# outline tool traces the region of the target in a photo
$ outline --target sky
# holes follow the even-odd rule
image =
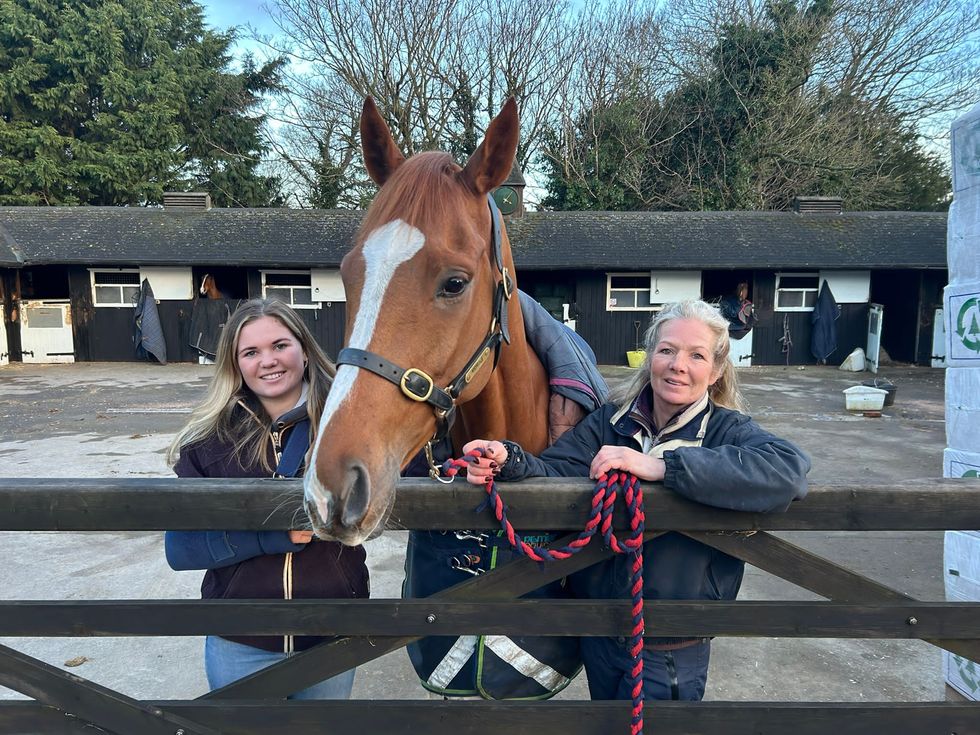
[[[272,35],[278,30],[269,17],[264,0],[199,0],[205,11],[205,18],[208,25],[219,30],[225,30],[233,26],[240,26],[239,37],[236,43],[235,52],[236,56],[247,50],[256,48],[256,44],[247,40],[248,31],[244,26],[253,26],[262,34]]]
[[[224,29],[232,26],[250,24],[257,26],[261,30],[271,32],[274,27],[265,8],[265,2],[261,0],[199,0],[205,10],[208,23],[214,27]]]

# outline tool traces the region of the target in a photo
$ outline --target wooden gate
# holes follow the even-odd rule
[[[17,601],[0,603],[0,636],[160,636],[315,634],[338,638],[192,701],[138,701],[5,647],[0,647],[0,683],[35,700],[0,702],[0,733],[92,733],[92,726],[121,735],[189,735],[219,733],[449,733],[465,735],[528,731],[545,735],[606,735],[628,731],[630,702],[555,701],[534,703],[399,701],[286,702],[277,698],[398,649],[420,636],[474,633],[618,636],[630,633],[629,600],[573,601],[516,600],[522,593],[600,560],[610,553],[595,541],[579,555],[544,568],[523,559],[423,600],[266,601],[174,600]],[[768,532],[782,530],[909,531],[980,528],[975,481],[950,479],[890,485],[813,485],[807,499],[783,514],[738,513],[701,506],[654,485],[645,490],[648,536],[676,530],[827,598],[828,602],[646,602],[646,634],[656,636],[751,636],[920,639],[980,661],[980,603],[923,602],[821,558]],[[137,479],[0,479],[0,531],[138,531],[237,528],[288,529],[297,506],[283,506],[284,487],[302,497],[300,481]],[[720,735],[775,733],[854,735],[871,733],[980,735],[980,703],[910,702],[887,703],[731,702],[648,702],[645,715],[646,733]],[[421,479],[402,481],[392,517],[400,528],[494,528],[490,513],[474,514],[483,490],[460,483],[447,487]],[[509,517],[517,528],[581,529],[592,492],[587,481],[533,480],[505,487]]]

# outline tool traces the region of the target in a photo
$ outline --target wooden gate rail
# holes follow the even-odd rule
[[[351,732],[489,734],[505,729],[567,735],[628,731],[629,703],[555,701],[540,703],[439,702],[272,702],[276,698],[386,654],[424,635],[481,632],[547,635],[623,635],[629,631],[628,601],[515,600],[524,593],[609,556],[610,552],[594,542],[576,557],[542,566],[523,559],[422,600],[285,601],[116,600],[112,601],[17,601],[0,603],[0,636],[106,636],[309,633],[340,636],[191,702],[139,702],[0,645],[0,683],[35,698],[35,702],[0,702],[0,732],[90,733],[92,724],[119,735],[268,733],[301,727],[303,732]],[[662,636],[753,636],[921,639],[980,660],[980,603],[922,602],[822,558],[767,532],[774,530],[904,531],[980,528],[980,509],[973,480],[937,480],[890,485],[812,485],[809,497],[785,513],[761,514],[723,511],[691,503],[657,486],[645,488],[648,539],[674,529],[832,600],[828,602],[731,602],[648,601],[647,634]],[[135,479],[0,479],[0,530],[53,531],[204,530],[214,528],[293,528],[302,490],[299,481]],[[646,705],[646,732],[667,735],[696,732],[706,735],[860,733],[980,735],[980,703],[655,703]],[[485,497],[481,489],[461,483],[446,487],[423,480],[403,480],[388,528],[481,529],[496,527],[489,512],[474,513]],[[533,480],[505,488],[508,515],[518,528],[581,529],[590,503],[591,487],[587,481]]]
[[[0,636],[33,637],[82,637],[311,635],[322,636],[372,636],[380,629],[393,636],[466,635],[476,630],[495,635],[573,636],[627,636],[631,631],[630,600],[609,601],[524,599],[505,602],[448,602],[424,599],[404,600],[175,600],[21,601],[0,603]],[[953,635],[980,639],[980,602],[911,602],[874,605],[830,602],[779,602],[761,601],[727,602],[647,601],[645,605],[645,634],[655,637],[752,637],[920,639]]]
[[[70,479],[0,478],[0,530],[61,531],[207,530],[227,527],[231,519],[237,528],[285,529],[294,528],[302,491],[301,480],[241,479]],[[644,485],[647,530],[721,531],[726,530],[970,530],[980,528],[980,506],[974,479],[938,479],[906,482],[899,486],[869,483],[812,484],[805,502],[795,503],[786,513],[762,514],[720,510],[688,501],[658,485]],[[474,513],[486,497],[482,489],[461,481],[447,486],[423,479],[401,480],[388,528],[444,530],[463,528],[497,528],[490,512]],[[590,504],[593,484],[586,480],[534,479],[502,486],[510,521],[519,529],[581,530]],[[621,507],[615,517],[618,527],[628,527]]]
[[[437,733],[460,735],[500,735],[504,733],[547,735],[616,735],[629,732],[630,713],[628,703],[565,701],[495,703],[480,701],[459,702],[402,700],[367,702],[294,702],[282,703],[199,701],[152,701],[150,705],[220,730],[226,735],[282,735],[292,728],[304,735],[415,735]],[[650,735],[756,735],[765,733],[803,735],[970,735],[977,733],[977,707],[971,703],[839,703],[653,702],[645,708],[645,734]],[[94,735],[90,725],[34,703],[14,702],[0,706],[0,732],[54,735]],[[143,735],[146,729],[129,735]]]

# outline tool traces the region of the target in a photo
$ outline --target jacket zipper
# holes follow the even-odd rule
[[[283,599],[288,600],[292,599],[293,583],[293,567],[292,562],[293,556],[293,552],[286,552],[284,560],[283,571]],[[289,654],[294,653],[294,635],[284,635],[283,646],[284,653]]]

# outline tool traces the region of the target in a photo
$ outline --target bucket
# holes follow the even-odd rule
[[[865,386],[865,384],[860,386],[853,386],[844,390],[846,409],[850,411],[860,411],[875,410],[879,411],[883,408],[885,397],[887,393],[884,389]]]
[[[630,368],[637,368],[641,367],[645,359],[645,350],[636,350],[632,351],[627,351],[627,361]]]
[[[892,406],[894,403],[895,396],[897,389],[895,385],[888,380],[883,378],[875,378],[874,380],[864,381],[861,385],[871,387],[882,389],[886,391],[886,395],[884,401],[884,406]]]

